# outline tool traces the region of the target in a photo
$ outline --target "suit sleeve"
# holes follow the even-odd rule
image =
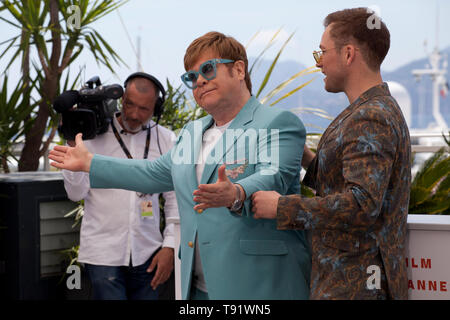
[[[269,191],[273,190],[285,195],[300,171],[301,162],[306,135],[306,131],[302,123],[298,117],[289,111],[286,111],[281,113],[271,121],[267,128],[268,133],[267,138],[262,136],[258,142],[258,162],[255,168],[255,173],[250,176],[239,181],[237,183],[241,185],[245,191],[247,200],[244,203],[242,215],[247,216],[251,216],[251,199],[252,194],[258,191]]]
[[[135,159],[121,159],[99,155],[95,154],[92,160],[89,176],[91,188],[109,188],[122,189],[144,193],[160,193],[174,190],[171,172],[172,161],[171,159],[172,149],[156,160],[152,161]]]
[[[380,213],[383,200],[386,194],[393,164],[395,158],[398,136],[394,129],[377,106],[367,108],[361,113],[356,113],[342,130],[344,139],[343,143],[342,172],[345,182],[345,188],[342,192],[324,197],[304,198],[298,195],[285,196],[280,198],[278,203],[277,218],[278,228],[283,230],[290,229],[338,229],[344,231],[360,227],[365,228],[375,222]],[[321,166],[319,152],[317,165]]]

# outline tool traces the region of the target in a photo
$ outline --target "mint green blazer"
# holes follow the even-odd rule
[[[195,164],[202,144],[203,132],[214,123],[210,115],[186,125],[181,131],[173,148],[155,161],[119,159],[97,155],[93,159],[90,171],[91,188],[117,188],[146,193],[157,193],[175,190],[179,209],[181,236],[180,250],[182,295],[183,299],[189,299],[194,259],[194,243],[197,236],[206,285],[210,299],[259,299],[264,300],[287,299],[308,299],[311,262],[310,250],[303,231],[277,231],[276,220],[257,220],[252,217],[251,206],[251,196],[254,192],[274,190],[282,194],[300,193],[299,174],[306,133],[302,122],[291,112],[262,105],[252,96],[230,125],[207,159],[201,181],[197,181]],[[226,162],[230,180],[241,185],[247,196],[241,215],[234,214],[224,207],[207,209],[201,214],[194,211],[193,193],[200,184],[215,183],[218,178],[217,169]]]

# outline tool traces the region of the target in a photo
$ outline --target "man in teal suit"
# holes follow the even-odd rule
[[[281,194],[299,193],[299,173],[305,139],[305,129],[298,117],[290,112],[261,105],[251,94],[251,84],[248,72],[248,61],[244,47],[234,39],[217,32],[210,32],[195,40],[186,51],[185,62],[186,73],[182,77],[183,82],[191,89],[198,104],[210,114],[206,117],[188,124],[182,130],[175,145],[171,150],[156,161],[118,159],[90,154],[84,146],[80,134],[75,148],[57,146],[50,152],[53,167],[90,172],[90,180],[92,188],[118,188],[147,193],[154,193],[175,190],[180,214],[181,240],[180,246],[182,299],[308,299],[310,271],[310,254],[308,245],[303,231],[277,231],[275,221],[252,219],[251,197],[254,192],[261,190],[275,190]]]

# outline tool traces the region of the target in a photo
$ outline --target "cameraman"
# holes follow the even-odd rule
[[[156,300],[162,284],[168,280],[174,268],[174,227],[169,223],[161,234],[158,194],[145,194],[115,189],[90,189],[89,174],[82,172],[72,172],[63,170],[64,184],[69,198],[73,201],[85,200],[85,208],[80,234],[80,245],[78,261],[84,263],[93,288],[93,299],[108,300]],[[115,157],[154,160],[171,148],[175,140],[174,133],[150,120],[154,114],[158,119],[162,112],[164,89],[157,79],[145,73],[134,73],[126,80],[121,112],[115,114],[106,133],[97,136],[92,140],[85,141],[87,148],[92,152]],[[165,217],[178,217],[178,210],[174,192],[163,193],[165,200]],[[69,146],[75,146],[75,141],[68,141]]]

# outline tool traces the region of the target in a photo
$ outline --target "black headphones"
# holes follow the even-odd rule
[[[137,72],[132,74],[126,79],[124,83],[124,87],[126,88],[129,81],[135,78],[144,78],[150,80],[159,89],[160,95],[157,99],[155,106],[154,113],[154,117],[156,117],[156,123],[158,123],[163,112],[163,105],[165,101],[166,92],[163,86],[159,80],[153,76],[149,74],[142,72]]]

